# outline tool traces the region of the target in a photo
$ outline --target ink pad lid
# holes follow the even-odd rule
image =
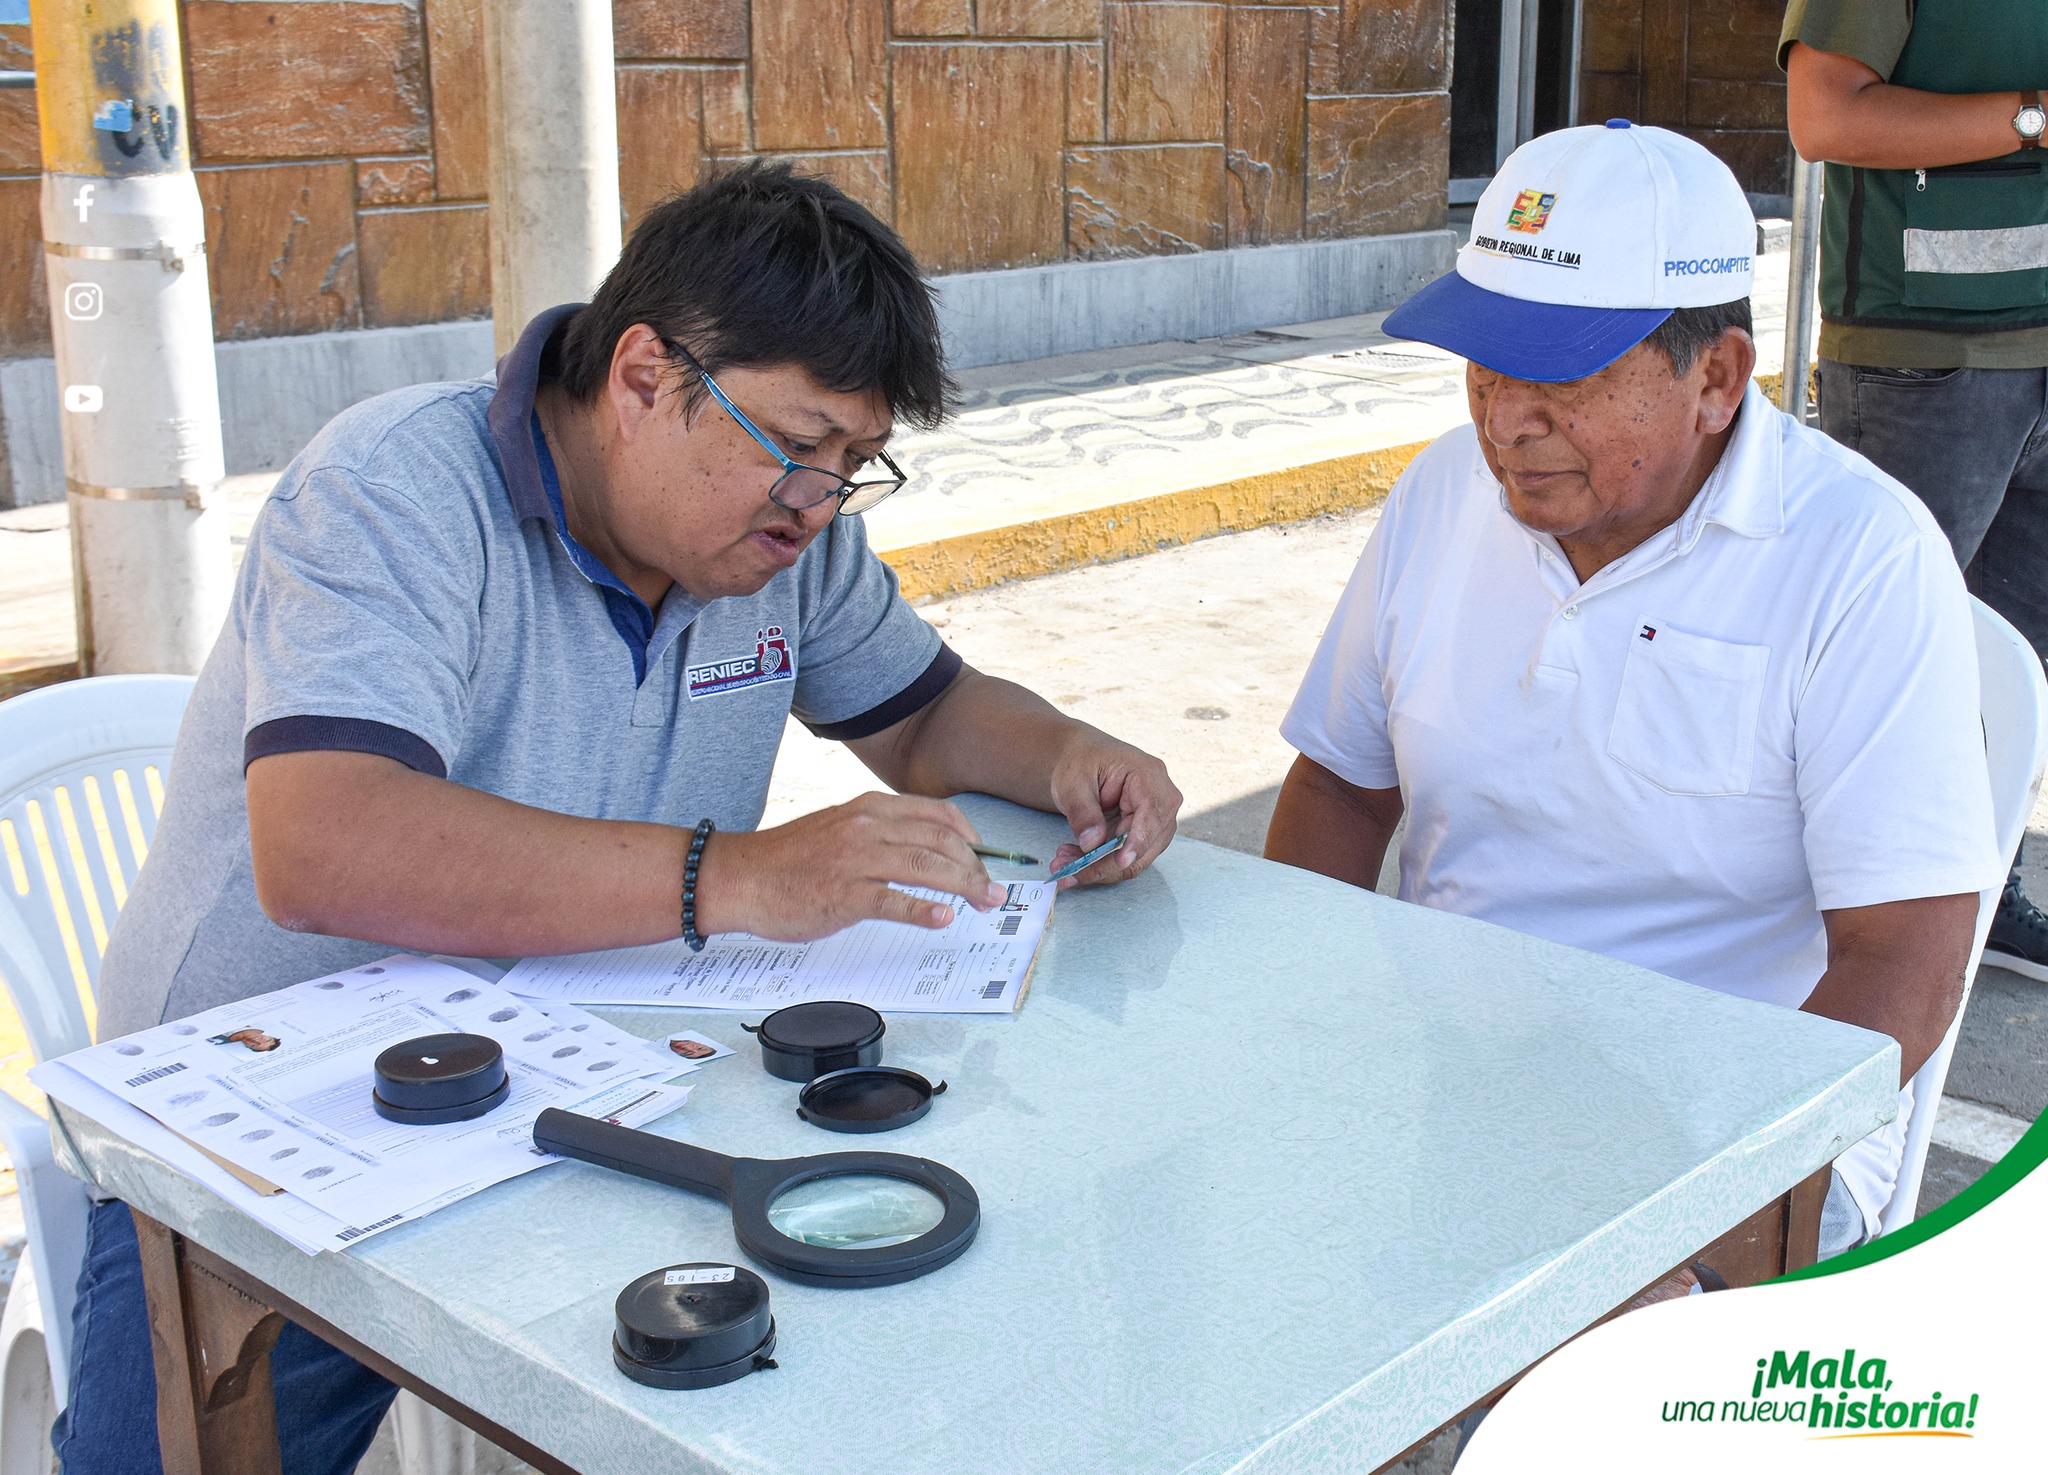
[[[464,1033],[445,1033],[418,1037],[392,1045],[379,1054],[374,1065],[373,1107],[382,1118],[406,1124],[438,1124],[472,1119],[490,1111],[508,1098],[510,1085],[501,1045],[487,1036]]]
[[[696,1262],[661,1268],[636,1278],[620,1293],[615,1305],[614,1363],[627,1377],[650,1386],[669,1389],[706,1388],[730,1382],[760,1368],[772,1368],[776,1335],[767,1283],[750,1270],[721,1262]]]
[[[813,1001],[774,1011],[759,1026],[742,1025],[760,1041],[764,1068],[776,1077],[804,1084],[828,1072],[879,1064],[886,1025],[881,1015],[866,1005],[848,1001]]]
[[[875,1066],[840,1070],[821,1075],[804,1086],[797,1115],[816,1126],[837,1132],[870,1133],[893,1130],[916,1122],[929,1112],[933,1097],[947,1090],[944,1080],[935,1086],[921,1074],[902,1068]]]

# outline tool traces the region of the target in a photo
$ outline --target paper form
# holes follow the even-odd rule
[[[954,921],[939,931],[893,922],[868,920],[817,942],[788,944],[736,933],[716,935],[699,953],[680,941],[519,962],[504,976],[503,987],[538,1001],[569,1000],[579,1004],[670,1005],[756,1012],[819,999],[861,1002],[885,1013],[1009,1013],[1019,1005],[1058,889],[1049,882],[1010,883],[1005,902],[983,914],[944,892],[907,888],[911,894],[954,905]]]
[[[36,1083],[52,1099],[76,1110],[168,1164],[305,1253],[348,1250],[397,1225],[415,1221],[478,1190],[469,1187],[426,1202],[368,1227],[353,1226],[287,1192],[268,1197],[252,1189],[157,1120],[66,1066],[60,1058],[36,1067]],[[575,1105],[574,1111],[631,1126],[645,1125],[683,1106],[692,1087],[654,1082],[626,1082]],[[554,1155],[536,1156],[534,1167],[562,1160]]]
[[[602,1116],[643,1094],[651,1078],[690,1072],[693,1064],[569,1006],[549,1010],[439,962],[401,956],[224,1006],[83,1050],[51,1063],[88,1080],[222,1161],[271,1184],[359,1234],[454,1200],[550,1161],[531,1146],[532,1122],[550,1105]],[[503,1104],[470,1121],[421,1126],[387,1121],[370,1104],[376,1054],[398,1041],[446,1031],[489,1035],[503,1047],[512,1092]]]

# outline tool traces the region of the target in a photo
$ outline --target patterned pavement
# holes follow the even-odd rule
[[[1433,348],[1387,340],[1378,314],[1200,342],[1101,352],[968,373],[959,415],[941,431],[906,435],[898,458],[914,479],[870,517],[878,546],[887,547],[964,530],[1027,521],[1055,512],[1129,501],[1434,436],[1463,418],[1460,361]]]

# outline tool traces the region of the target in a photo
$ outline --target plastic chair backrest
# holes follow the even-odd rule
[[[185,676],[122,675],[65,682],[0,703],[0,969],[38,1061],[91,1044],[100,961],[112,923],[127,897],[153,840],[178,727],[195,682]]]
[[[2018,849],[2034,807],[2048,758],[2048,680],[2040,657],[2012,625],[1982,602],[1972,598],[1980,683],[1980,707],[1990,776],[1997,845],[2008,864]],[[1881,1233],[1890,1233],[1914,1220],[1935,1120],[1971,990],[2003,883],[1983,895],[1961,1003],[1943,1041],[1912,1079],[1913,1104],[1899,1179],[1882,1219]]]

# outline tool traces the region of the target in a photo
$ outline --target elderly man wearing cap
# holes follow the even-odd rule
[[[1830,1016],[1892,1035],[1907,1080],[1941,1040],[1957,1006],[1980,893],[2001,881],[1978,716],[1974,643],[1965,591],[1945,539],[1919,500],[1859,457],[1775,411],[1751,382],[1752,215],[1732,174],[1695,142],[1619,121],[1546,135],[1515,151],[1483,196],[1456,268],[1392,314],[1385,330],[1466,356],[1472,427],[1445,434],[1416,459],[1393,492],[1281,728],[1300,755],[1283,786],[1266,853],[1370,888],[1404,811],[1400,896],[1634,962],[1712,989]],[[1910,1092],[1897,1121],[1837,1159],[1822,1245],[1833,1253],[1874,1234],[1897,1177]]]

